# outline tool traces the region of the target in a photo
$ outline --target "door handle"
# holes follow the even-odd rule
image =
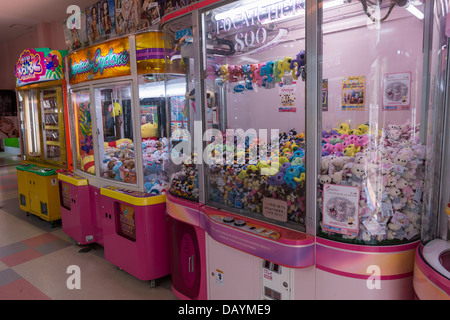
[[[194,255],[191,255],[188,260],[188,272],[193,273],[194,271]]]

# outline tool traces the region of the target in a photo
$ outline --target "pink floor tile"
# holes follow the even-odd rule
[[[11,267],[15,266],[28,261],[32,260],[41,256],[42,256],[42,254],[33,249],[28,249],[2,258],[0,261],[1,261],[8,266]]]
[[[50,300],[50,298],[43,293],[26,280],[24,279],[19,279],[15,281],[0,287],[0,300]]]
[[[40,235],[23,241],[21,241],[30,247],[33,248],[41,245],[55,240],[59,238],[58,237],[50,233],[47,233]]]

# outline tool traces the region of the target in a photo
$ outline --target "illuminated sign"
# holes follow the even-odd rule
[[[278,34],[273,39],[269,39],[267,30],[263,25],[294,17],[299,15],[304,14],[304,0],[287,0],[275,1],[263,0],[222,12],[217,12],[213,18],[213,23],[210,27],[215,35],[225,34],[234,31],[238,31],[234,36],[234,48],[236,52],[247,52],[256,48],[260,48],[260,51],[267,49],[286,38],[288,33],[287,29],[280,29]],[[258,26],[256,30],[248,29],[253,26]]]
[[[76,83],[84,81],[127,75],[131,74],[128,37],[119,39],[100,44],[74,53],[70,56],[69,63],[70,67],[69,74],[70,83]]]
[[[62,79],[63,75],[63,56],[68,52],[66,51],[51,50],[47,48],[40,49],[27,49],[22,52],[15,66],[16,86],[20,86],[37,82]]]

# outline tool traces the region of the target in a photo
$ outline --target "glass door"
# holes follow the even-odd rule
[[[420,140],[420,133],[426,131],[422,110],[423,53],[424,7],[421,1],[363,1],[351,2],[323,1],[322,43],[323,53],[322,88],[323,92],[322,115],[321,170],[319,180],[319,193],[318,202],[320,209],[319,236],[345,242],[368,245],[382,245],[399,244],[417,240],[420,235],[424,188],[428,188],[424,179],[425,141]]]
[[[119,84],[107,85],[95,88],[94,93],[96,105],[96,111],[98,134],[98,139],[100,171],[100,176],[109,179],[130,184],[137,185],[137,177],[135,163],[135,153],[133,132],[133,128],[131,83],[121,83]]]
[[[41,162],[41,138],[40,123],[39,119],[40,111],[38,105],[38,94],[36,89],[31,89],[29,90],[19,91],[19,100],[23,100],[24,122],[25,130],[23,139],[26,143],[26,147],[25,152],[26,160],[37,161]]]
[[[304,1],[286,1],[282,4],[271,1],[235,1],[209,10],[202,15],[204,30],[203,58],[205,74],[203,84],[204,105],[203,110],[207,129],[204,138],[207,144],[204,151],[206,204],[297,230],[305,231],[306,218],[305,201],[305,100],[305,16]]]
[[[193,34],[195,26],[192,15],[189,14],[169,23],[163,27],[166,50],[166,101],[170,116],[170,133],[169,144],[170,154],[169,161],[170,183],[169,192],[176,197],[192,201],[199,202],[199,170],[198,153],[195,147],[196,132],[202,133],[195,130],[195,123],[201,128],[202,122],[201,107],[196,105],[195,80],[195,74],[199,61],[196,61],[194,51]]]
[[[71,105],[75,134],[75,140],[73,144],[76,148],[76,155],[75,168],[93,175],[95,174],[95,164],[94,149],[92,127],[91,107],[90,100],[90,93],[88,88],[71,90]]]
[[[66,162],[66,156],[64,126],[64,118],[62,98],[62,93],[60,88],[40,89],[40,99],[43,127],[43,139],[44,161],[60,165]]]

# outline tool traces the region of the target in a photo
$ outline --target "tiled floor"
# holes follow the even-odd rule
[[[85,247],[80,246],[72,239],[63,232],[60,225],[52,227],[48,222],[44,221],[33,215],[28,215],[19,208],[16,170],[13,161],[9,160],[0,161],[0,230],[0,300],[35,300],[112,300],[116,299],[127,300],[177,300],[170,288],[170,276],[158,280],[156,288],[152,288],[150,282],[140,280],[120,269],[104,259],[103,248],[99,245],[92,245],[90,251],[84,252]],[[67,267],[74,265],[79,266],[80,276],[80,288],[69,289],[72,273]]]

